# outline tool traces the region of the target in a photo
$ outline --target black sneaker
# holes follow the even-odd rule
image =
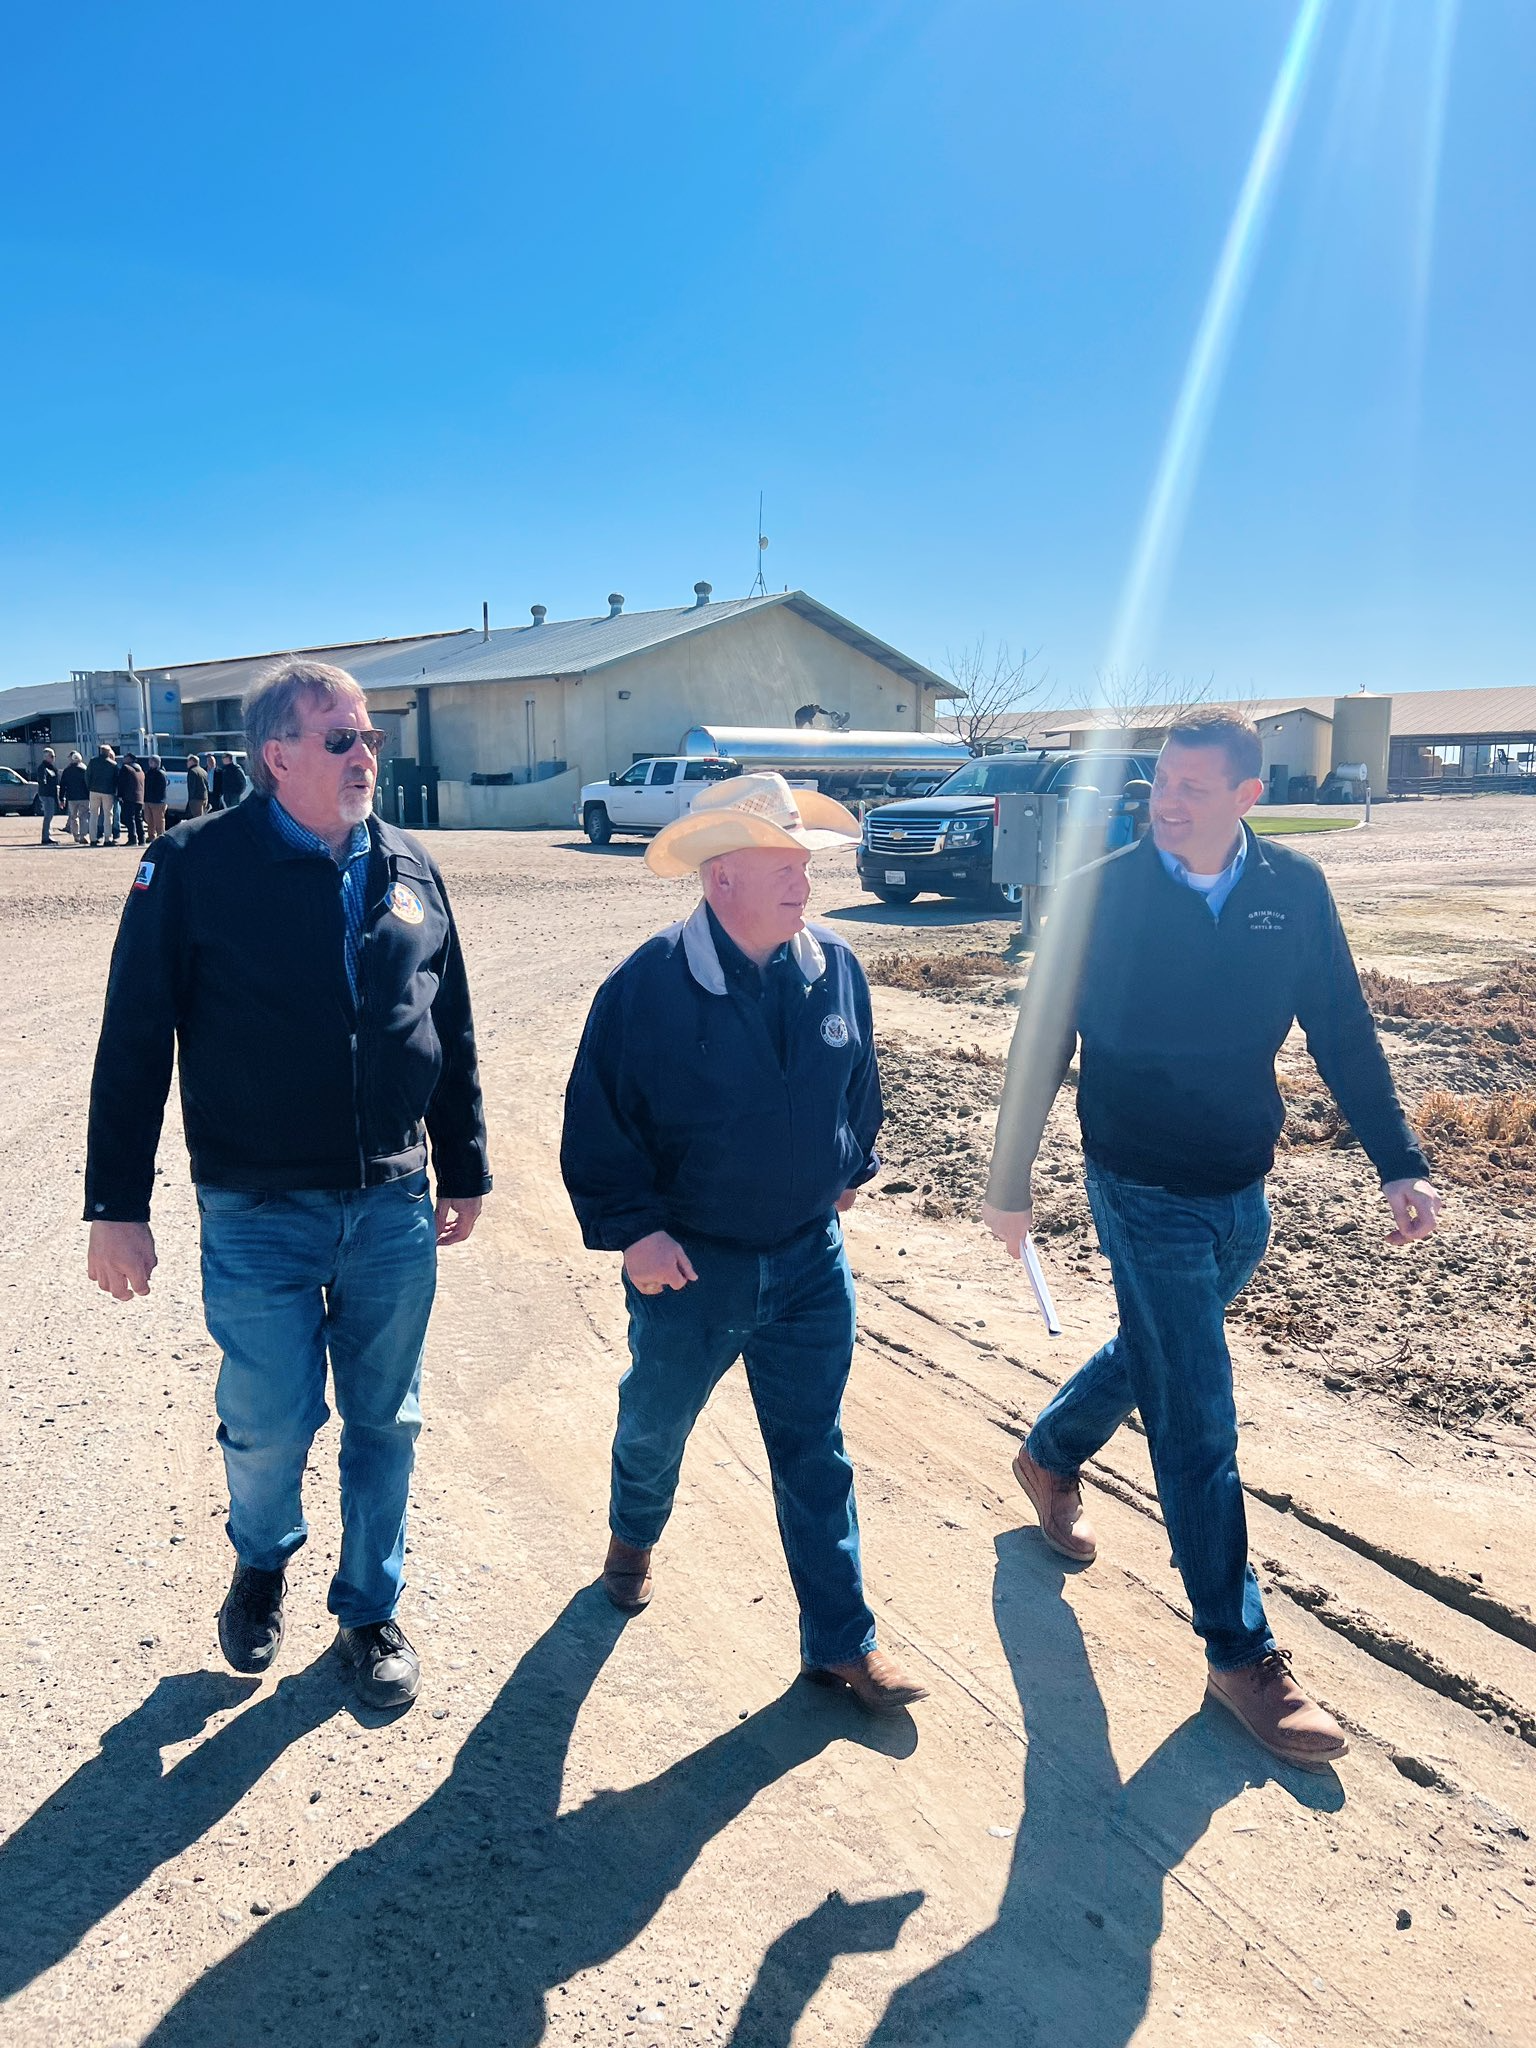
[[[221,1650],[232,1669],[243,1674],[262,1675],[270,1669],[280,1649],[284,1631],[283,1602],[286,1589],[285,1573],[237,1564],[228,1594],[218,1615],[218,1633]]]
[[[354,1628],[340,1627],[334,1647],[337,1654],[353,1671],[354,1689],[361,1703],[379,1710],[408,1706],[417,1696],[420,1680],[419,1657],[395,1621],[389,1620]]]

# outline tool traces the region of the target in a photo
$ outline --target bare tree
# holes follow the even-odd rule
[[[1112,669],[1096,672],[1097,698],[1095,708],[1105,723],[1130,736],[1140,731],[1161,730],[1176,723],[1195,709],[1210,702],[1214,678],[1200,685],[1189,678],[1177,683],[1167,672],[1153,671],[1143,666],[1131,671]]]
[[[1045,671],[1031,676],[1028,672],[1039,657],[1039,650],[1014,658],[1006,641],[991,649],[984,634],[957,653],[946,651],[945,662],[950,675],[964,695],[951,715],[957,735],[974,751],[980,751],[990,740],[999,736],[1003,720],[1019,711],[1038,694],[1046,679]]]

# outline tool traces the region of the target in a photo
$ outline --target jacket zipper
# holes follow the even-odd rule
[[[351,1035],[353,1078],[354,1126],[357,1144],[360,1190],[367,1187],[367,1148],[363,1122],[364,1084],[365,1076],[363,1048],[365,1008],[364,997],[364,980],[368,933],[365,907],[365,922],[358,949],[357,972],[357,993],[354,1003],[354,1029]],[[343,924],[343,946],[345,950],[345,908],[340,885],[345,877],[338,869],[338,904]]]

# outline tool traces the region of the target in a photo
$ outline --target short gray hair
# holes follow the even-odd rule
[[[263,756],[267,741],[294,736],[299,729],[298,720],[304,709],[332,707],[344,692],[359,688],[355,678],[339,667],[302,659],[285,659],[260,672],[246,692],[241,706],[249,772],[258,789],[271,796],[277,787]]]

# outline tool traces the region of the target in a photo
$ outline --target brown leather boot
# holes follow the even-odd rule
[[[1348,1752],[1348,1740],[1335,1718],[1305,1694],[1290,1673],[1288,1653],[1277,1649],[1255,1662],[1229,1671],[1207,1670],[1207,1696],[1228,1710],[1263,1747],[1282,1760],[1306,1769],[1321,1770]]]
[[[612,1535],[601,1578],[602,1587],[610,1602],[619,1610],[629,1613],[639,1612],[650,1602],[653,1588],[650,1567],[652,1549],[630,1546]]]
[[[1087,1564],[1095,1559],[1097,1550],[1096,1535],[1084,1512],[1078,1476],[1068,1478],[1052,1473],[1035,1463],[1022,1443],[1011,1466],[1015,1477],[1036,1510],[1043,1538],[1049,1547],[1070,1561]]]
[[[928,1696],[928,1689],[907,1676],[893,1658],[877,1648],[857,1660],[826,1667],[803,1667],[803,1676],[813,1683],[830,1687],[845,1686],[868,1712],[878,1714],[893,1714]]]

